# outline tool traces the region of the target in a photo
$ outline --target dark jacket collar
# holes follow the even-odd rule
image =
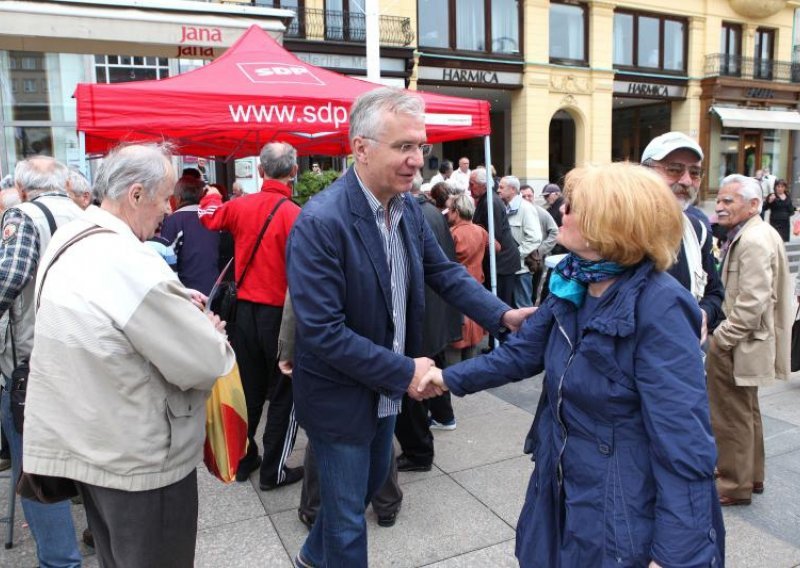
[[[613,336],[626,337],[634,333],[636,321],[636,306],[641,292],[655,268],[650,260],[645,260],[621,276],[606,292],[599,305],[587,324],[585,328],[595,330],[603,334]],[[552,310],[560,322],[572,321],[573,325],[577,325],[577,309],[571,302],[554,297]],[[573,333],[573,337],[578,333],[576,328]]]

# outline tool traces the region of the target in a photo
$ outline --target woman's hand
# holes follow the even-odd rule
[[[648,568],[661,568],[661,566],[657,563],[655,561],[651,561],[648,566]]]

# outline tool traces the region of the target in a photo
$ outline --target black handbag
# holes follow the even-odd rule
[[[248,260],[237,283],[232,279],[226,281],[225,277],[227,272],[233,264],[232,258],[222,271],[209,295],[208,303],[209,309],[230,325],[235,321],[237,301],[237,289],[240,288],[268,227],[271,221],[279,208],[289,198],[281,198],[276,204],[264,223],[257,238]]]
[[[800,316],[800,307],[799,309],[792,327],[791,342],[791,357],[790,368],[792,372],[800,370],[800,320],[796,319],[799,314]]]

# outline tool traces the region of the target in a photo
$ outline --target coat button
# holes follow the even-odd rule
[[[709,531],[708,537],[711,542],[715,542],[716,540],[716,532],[714,528],[711,528]]]
[[[610,453],[610,448],[608,445],[604,444],[600,444],[599,447],[599,451],[604,455],[609,455]]]

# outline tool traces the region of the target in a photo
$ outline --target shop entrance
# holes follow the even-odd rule
[[[743,131],[740,138],[741,142],[741,147],[739,153],[739,161],[737,171],[748,177],[754,177],[757,170],[762,168],[762,138],[761,131]]]
[[[552,116],[549,127],[549,182],[563,185],[563,178],[569,171],[575,167],[576,157],[576,127],[574,119],[567,111],[559,110]]]

